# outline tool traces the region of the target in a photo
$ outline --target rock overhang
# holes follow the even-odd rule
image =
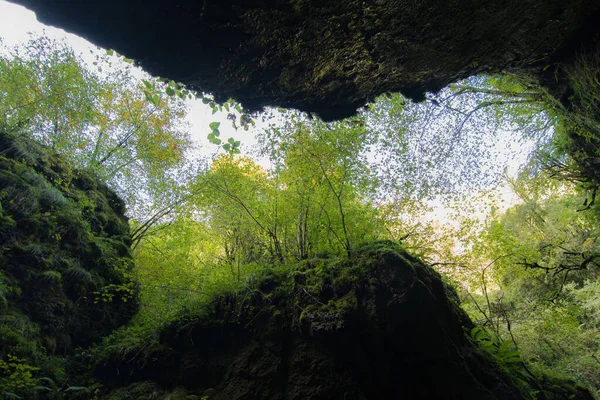
[[[317,114],[328,121],[352,115],[358,108],[382,93],[398,91],[415,100],[421,100],[426,92],[439,90],[451,82],[476,74],[522,69],[538,75],[548,65],[570,58],[597,29],[595,23],[600,15],[600,2],[593,0],[454,0],[448,1],[412,0],[381,1],[299,0],[203,0],[168,0],[113,2],[97,0],[11,0],[35,11],[40,22],[60,27],[81,36],[102,47],[113,49],[135,60],[151,74],[179,81],[199,91],[213,93],[219,102],[233,97],[251,111],[267,106],[291,107]]]

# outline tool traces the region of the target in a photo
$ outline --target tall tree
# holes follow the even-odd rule
[[[179,184],[172,172],[181,167],[190,144],[185,121],[186,108],[182,99],[169,93],[169,84],[145,81],[135,77],[131,65],[122,58],[107,54],[97,55],[93,65],[88,65],[66,44],[43,37],[31,39],[27,44],[4,50],[0,59],[0,128],[7,131],[25,132],[72,160],[75,166],[92,170],[111,185],[128,203],[130,215],[144,217],[153,213],[146,210],[148,203],[164,204],[175,200],[165,197],[164,193],[173,191]]]

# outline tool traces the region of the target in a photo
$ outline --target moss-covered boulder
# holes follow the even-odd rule
[[[50,355],[70,355],[77,346],[86,346],[128,321],[138,309],[130,272],[132,265],[129,228],[122,201],[110,190],[91,174],[75,169],[64,160],[23,136],[0,133],[0,368],[0,386],[4,375],[12,373],[18,365],[37,366]],[[15,365],[9,367],[9,356]]]
[[[437,273],[393,243],[383,242],[364,247],[352,258],[308,260],[292,266],[264,270],[253,277],[247,290],[220,294],[208,307],[186,313],[162,331],[158,342],[141,344],[127,354],[106,358],[97,366],[97,374],[112,391],[110,399],[162,398],[160,393],[171,398],[258,399],[533,399],[592,399],[588,392],[571,384],[562,383],[546,393],[539,378],[530,377],[520,366],[502,363],[500,355],[495,355],[478,344],[482,334],[472,335],[474,325],[456,303],[451,289],[445,286]]]

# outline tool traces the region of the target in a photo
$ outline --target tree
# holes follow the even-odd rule
[[[544,147],[553,135],[556,119],[545,102],[548,95],[531,82],[512,76],[473,77],[450,86],[435,94],[430,94],[423,103],[415,104],[397,94],[382,96],[373,103],[365,115],[369,129],[375,131],[379,137],[375,146],[375,168],[387,196],[396,196],[396,201],[426,200],[441,197],[450,200],[460,199],[463,195],[495,187],[501,180],[505,167],[515,159],[515,153],[521,157],[520,163],[524,163],[536,155],[537,151]]]
[[[378,231],[373,224],[377,218],[372,203],[377,187],[377,181],[369,169],[368,152],[375,138],[365,127],[365,122],[361,117],[335,123],[327,123],[317,120],[308,120],[300,115],[291,113],[283,125],[265,130],[261,137],[263,154],[268,154],[274,167],[274,174],[285,189],[286,200],[294,205],[289,208],[295,221],[297,253],[300,258],[306,258],[310,248],[316,249],[318,242],[325,239],[334,241],[341,249],[350,254],[356,244],[369,237],[377,237]],[[319,231],[325,229],[324,235],[320,237]]]
[[[522,201],[503,214],[490,216],[485,229],[481,232],[462,262],[471,264],[473,273],[480,275],[471,280],[465,299],[465,307],[481,324],[490,326],[496,334],[518,344],[522,354],[535,371],[550,371],[576,377],[581,381],[596,387],[600,386],[600,364],[597,343],[600,338],[597,327],[597,292],[600,267],[598,256],[598,214],[596,208],[583,211],[577,211],[585,196],[573,183],[558,181],[545,174],[539,174],[535,179],[525,172],[517,179],[510,180],[510,184]]]
[[[141,218],[147,217],[153,213],[146,208],[148,203],[155,204],[149,208],[161,209],[168,203],[176,202],[175,196],[164,197],[165,192],[173,192],[181,184],[172,173],[182,167],[190,142],[184,120],[186,109],[181,97],[168,95],[170,84],[144,81],[134,78],[132,68],[124,59],[106,54],[96,56],[95,71],[89,66],[65,44],[43,37],[30,40],[27,44],[11,49],[0,57],[0,126],[2,130],[25,132],[71,160],[76,167],[94,171],[125,199],[129,207],[129,214]]]

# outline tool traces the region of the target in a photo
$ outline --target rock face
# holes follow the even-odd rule
[[[114,49],[136,60],[150,73],[185,83],[199,90],[213,93],[221,100],[233,97],[252,110],[271,104],[319,113],[326,120],[347,117],[367,101],[382,93],[398,91],[419,100],[425,91],[435,91],[456,80],[474,74],[518,69],[541,74],[551,64],[571,59],[574,53],[593,40],[599,29],[600,2],[593,0],[453,0],[446,1],[410,0],[383,1],[327,0],[203,0],[166,0],[117,2],[100,0],[10,0],[35,10],[39,20],[80,35],[103,47]],[[554,73],[543,82],[555,86]]]
[[[442,283],[438,274],[394,244],[383,242],[362,249],[354,259],[304,261],[291,269],[264,272],[254,278],[247,292],[221,294],[201,315],[186,315],[162,331],[160,341],[148,351],[148,344],[130,354],[103,361],[97,368],[97,373],[109,388],[113,384],[112,399],[136,399],[162,388],[170,388],[182,396],[206,396],[210,399],[279,399],[283,400],[330,399],[530,399],[534,390],[539,392],[537,399],[592,399],[589,393],[571,384],[563,384],[549,391],[539,390],[550,387],[542,378],[532,387],[525,382],[528,378],[519,365],[503,366],[480,348],[470,335],[473,324],[452,298],[454,293]]]
[[[69,355],[76,346],[86,346],[129,320],[137,310],[132,281],[129,272],[131,265],[129,228],[122,201],[109,189],[88,173],[75,170],[59,157],[50,153],[23,136],[0,134],[0,361],[8,354],[22,358],[34,365],[47,355]]]

